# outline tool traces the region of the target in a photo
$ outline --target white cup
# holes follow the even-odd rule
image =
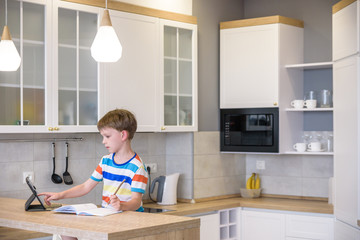
[[[319,142],[312,142],[308,144],[308,149],[311,151],[321,151],[321,143]]]
[[[306,100],[304,103],[304,107],[305,105],[308,109],[312,109],[316,108],[317,102],[317,100]]]
[[[304,100],[294,100],[291,102],[291,106],[297,109],[299,109],[304,107]]]
[[[307,147],[306,143],[297,143],[293,145],[293,148],[298,152],[304,152],[306,151],[306,147]]]

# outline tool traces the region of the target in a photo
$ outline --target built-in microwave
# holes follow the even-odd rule
[[[220,109],[221,118],[220,119],[221,124],[220,131],[220,147],[222,152],[260,152],[279,153],[279,108],[243,108],[241,109]]]

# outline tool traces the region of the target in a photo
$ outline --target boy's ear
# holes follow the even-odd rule
[[[128,138],[128,131],[124,130],[122,132],[121,130],[121,135],[123,140],[129,139]]]

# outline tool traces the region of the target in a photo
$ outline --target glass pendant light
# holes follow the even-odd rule
[[[117,62],[121,58],[122,52],[122,47],[115,31],[112,25],[108,9],[107,8],[107,0],[106,1],[106,6],[101,22],[100,26],[91,47],[91,54],[94,59],[98,62]]]
[[[2,35],[0,43],[0,71],[15,71],[19,68],[21,61],[20,55],[19,54],[12,40],[7,24],[7,0],[5,2],[5,24]]]

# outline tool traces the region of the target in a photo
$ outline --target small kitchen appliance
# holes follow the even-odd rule
[[[157,194],[157,204],[162,205],[173,205],[177,203],[177,187],[178,179],[180,174],[179,173],[175,173],[170,175],[164,176],[160,176],[156,178],[155,178],[151,184],[150,191],[150,195],[154,191],[156,183],[158,183]]]
[[[243,108],[241,109],[220,109],[220,119],[221,123],[220,130],[220,148],[221,152],[258,152],[279,153],[279,108]]]

